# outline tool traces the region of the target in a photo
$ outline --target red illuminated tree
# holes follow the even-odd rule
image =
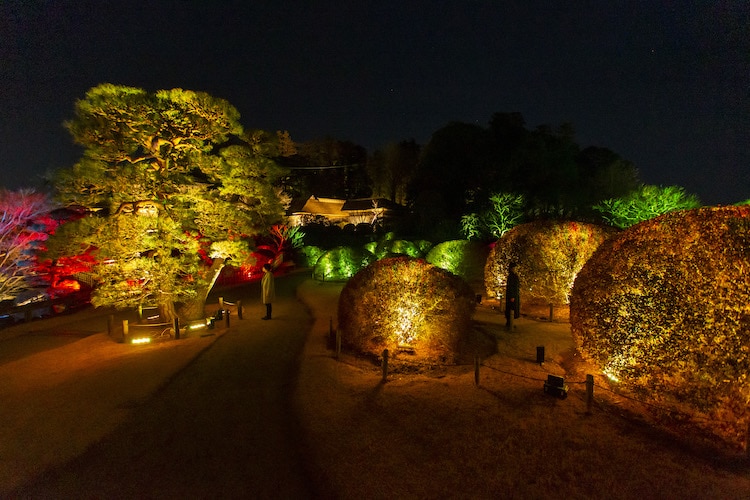
[[[9,300],[15,298],[17,294],[33,285],[37,273],[34,267],[34,251],[39,244],[47,238],[45,231],[49,225],[49,220],[45,221],[47,215],[52,208],[52,204],[47,195],[30,190],[10,191],[3,189],[0,193],[0,300]]]

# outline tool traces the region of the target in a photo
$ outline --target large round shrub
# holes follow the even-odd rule
[[[463,278],[469,283],[482,282],[483,278],[484,268],[487,259],[488,251],[488,247],[482,243],[466,240],[452,240],[435,245],[426,256],[427,262],[446,270]]]
[[[518,263],[518,272],[521,278],[523,300],[537,300],[555,304],[568,304],[570,292],[577,274],[598,246],[616,231],[612,228],[580,222],[537,221],[516,226],[506,233],[492,248],[485,267],[485,284],[487,295],[491,297],[502,298],[505,292],[506,279],[510,262],[514,261]]]
[[[469,286],[461,278],[421,260],[407,257],[393,257],[380,260],[361,270],[345,286],[340,295],[338,309],[339,326],[342,332],[342,345],[361,352],[379,354],[387,347],[394,354],[403,346],[410,346],[417,354],[432,358],[453,359],[461,342],[470,332],[472,315],[475,305],[474,296]]]
[[[588,261],[576,279],[571,302],[571,322],[573,335],[582,354],[598,365],[604,373],[641,393],[661,402],[687,404],[691,409],[710,412],[718,422],[734,421],[745,413],[750,398],[750,206],[710,207],[669,213],[633,226],[605,242]]]
[[[313,269],[313,278],[322,281],[343,281],[347,280],[353,276],[361,269],[370,263],[375,260],[375,256],[369,252],[349,247],[337,247],[322,254],[317,260]]]

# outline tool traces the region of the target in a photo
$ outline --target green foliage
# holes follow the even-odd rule
[[[345,281],[352,277],[361,269],[375,260],[375,256],[369,252],[357,250],[350,247],[337,247],[322,254],[315,263],[313,270],[313,278],[322,281]]]
[[[610,225],[623,229],[642,221],[648,220],[670,211],[696,208],[700,206],[700,202],[697,196],[686,193],[683,188],[676,186],[658,187],[660,186],[645,185],[634,191],[625,197],[608,199],[603,201],[594,207]]]
[[[702,207],[704,208],[672,212],[631,227],[606,241],[591,258],[578,275],[571,299],[571,322],[573,335],[581,352],[610,376],[662,406],[681,408],[701,413],[715,423],[712,430],[727,440],[742,444],[745,438],[747,407],[750,402],[750,241],[750,206]]]
[[[84,99],[76,103],[75,116],[67,125],[75,142],[84,147],[84,156],[72,168],[61,171],[56,180],[59,200],[64,204],[78,204],[98,212],[100,216],[81,219],[55,237],[49,249],[58,255],[75,254],[95,247],[99,263],[93,271],[100,281],[92,299],[95,304],[128,307],[144,302],[157,303],[165,315],[173,315],[175,304],[204,300],[226,260],[244,261],[248,253],[247,238],[263,232],[282,217],[283,209],[274,183],[283,172],[266,154],[275,153],[275,147],[266,147],[266,135],[258,132],[243,133],[237,110],[227,102],[204,93],[178,89],[164,90],[151,94],[141,89],[104,84],[88,91]],[[193,308],[202,314],[202,306]]]
[[[462,230],[467,239],[480,238],[497,239],[503,236],[506,232],[520,223],[523,217],[524,201],[524,196],[520,194],[506,193],[494,193],[489,198],[491,208],[481,214],[473,214],[464,215],[461,220]]]
[[[527,298],[555,304],[568,304],[570,292],[577,274],[599,245],[613,233],[612,229],[587,223],[573,222],[537,221],[516,226],[498,241],[490,252],[485,269],[485,288],[488,296],[500,298],[504,295],[509,262],[517,262],[522,292]]]
[[[470,283],[483,280],[484,268],[488,253],[488,247],[482,244],[465,240],[452,240],[435,245],[429,252],[426,257],[427,262],[461,277],[465,280]]]
[[[312,245],[304,245],[300,250],[300,255],[303,260],[299,263],[303,267],[312,267],[316,264],[318,260],[325,252],[322,248]]]
[[[452,359],[458,351],[460,343],[470,332],[471,318],[475,307],[474,294],[465,281],[458,277],[423,261],[406,257],[394,257],[380,260],[357,273],[345,286],[340,295],[338,310],[339,327],[342,331],[342,344],[357,351],[379,355],[385,347],[395,354],[400,345],[410,345],[420,354],[438,359]]]

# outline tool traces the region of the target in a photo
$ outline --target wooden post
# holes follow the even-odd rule
[[[474,377],[475,385],[478,386],[480,385],[480,358],[477,354],[474,358]]]
[[[139,304],[138,307],[138,319],[139,323],[142,323],[143,321],[143,308],[142,304]]]
[[[226,328],[229,328],[230,326],[230,313],[229,309],[224,311],[225,315],[225,324]]]
[[[336,332],[335,345],[336,353],[336,357],[337,361],[340,357],[341,349],[341,334],[340,329],[337,329]]]
[[[590,374],[586,374],[586,393],[587,413],[590,413],[593,401],[594,385],[594,377]]]
[[[554,307],[553,303],[550,303],[549,306],[549,321],[552,322],[554,317]]]
[[[330,317],[329,320],[329,340],[332,336],[333,338],[333,328],[332,317]]]
[[[175,339],[180,339],[180,331],[179,318],[174,318],[174,323],[173,321],[175,335]]]
[[[223,297],[219,297],[218,299],[219,303],[219,308],[223,310],[224,308],[224,301]]]
[[[242,304],[241,300],[237,300],[237,311],[238,319],[242,320],[243,319]]]
[[[123,341],[124,343],[128,343],[129,331],[129,324],[127,319],[123,320]]]
[[[541,365],[544,363],[545,357],[545,350],[544,346],[537,346],[536,349],[536,357],[537,363]]]
[[[509,310],[508,321],[508,328],[506,328],[510,331],[514,330],[515,327],[514,322],[514,312],[512,309],[510,312]]]
[[[107,326],[108,336],[113,339],[114,323],[114,314],[109,314],[107,320]]]
[[[382,354],[382,382],[386,382],[387,380],[388,368],[389,350],[385,348]]]

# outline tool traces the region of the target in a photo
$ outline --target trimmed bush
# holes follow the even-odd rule
[[[750,206],[710,207],[669,213],[633,226],[603,243],[578,274],[571,299],[571,326],[576,343],[584,356],[599,366],[604,373],[640,394],[665,405],[687,406],[689,410],[708,414],[713,421],[711,431],[734,443],[744,441],[746,409],[750,401],[750,224]]]
[[[340,295],[338,309],[339,326],[342,331],[342,345],[359,352],[380,355],[385,347],[395,354],[400,346],[411,346],[418,355],[430,358],[454,360],[461,342],[471,331],[471,318],[475,307],[474,294],[468,285],[461,278],[419,259],[404,257],[394,257],[380,260],[361,270],[344,287]]]
[[[571,289],[577,274],[598,246],[616,231],[612,228],[580,222],[537,221],[516,226],[505,234],[492,248],[485,267],[485,286],[488,297],[500,298],[504,296],[508,267],[511,261],[518,262],[518,272],[521,278],[523,300],[537,300],[558,305],[568,304]]]
[[[323,249],[317,246],[311,245],[306,245],[301,248],[297,254],[299,261],[299,265],[302,267],[312,267],[316,264],[318,259],[323,255],[324,251]]]
[[[318,259],[313,269],[313,278],[322,281],[345,281],[352,277],[361,269],[375,260],[375,256],[368,252],[348,247],[338,247],[325,252]]]
[[[466,240],[453,240],[438,244],[431,249],[426,257],[427,262],[446,270],[465,279],[468,283],[478,282],[482,282],[483,278],[484,268],[489,250],[487,246],[480,243]]]

